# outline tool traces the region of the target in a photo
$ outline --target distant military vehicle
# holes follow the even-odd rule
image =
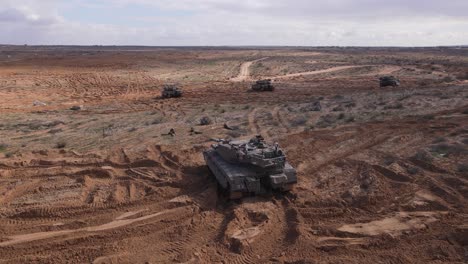
[[[206,163],[216,178],[219,188],[231,199],[236,199],[240,198],[245,194],[261,194],[266,193],[270,190],[289,191],[297,181],[296,171],[286,160],[283,150],[279,148],[278,144],[268,145],[261,136],[257,136],[249,140],[239,140],[235,141],[223,140],[217,140],[218,144],[213,144],[211,148],[203,153]]]
[[[162,93],[162,98],[172,98],[181,97],[182,95],[182,91],[176,86],[175,85],[171,85],[167,84],[168,85],[164,85]]]
[[[384,76],[379,78],[380,82],[380,87],[385,87],[389,86],[396,87],[400,85],[400,81],[396,78],[393,76]]]
[[[256,83],[251,86],[253,87],[251,87],[253,91],[274,91],[274,87],[271,83],[271,81],[270,79],[266,79],[264,80],[260,80],[256,81]]]

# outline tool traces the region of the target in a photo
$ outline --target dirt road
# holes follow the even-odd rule
[[[240,82],[250,80],[250,67],[255,63],[263,60],[268,59],[268,57],[264,57],[266,58],[263,58],[255,60],[242,63],[240,67],[240,71],[238,76],[234,78],[231,79],[231,81],[236,82]]]
[[[338,67],[334,67],[322,70],[303,72],[299,73],[289,74],[278,76],[265,77],[267,78],[265,79],[270,79],[274,80],[285,79],[294,77],[305,76],[316,75],[326,73],[330,73],[343,70],[357,68],[364,67],[368,67],[366,66],[336,66]]]

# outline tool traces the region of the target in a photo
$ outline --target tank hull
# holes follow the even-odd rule
[[[286,191],[291,189],[292,185],[297,184],[296,170],[287,162],[282,170],[273,172],[267,172],[260,170],[254,166],[248,165],[228,163],[215,150],[211,149],[203,153],[206,163],[216,178],[219,185],[228,193],[231,198],[242,196],[242,194],[262,194],[272,190]]]

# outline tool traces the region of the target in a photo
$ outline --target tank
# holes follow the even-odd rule
[[[277,143],[271,145],[267,144],[261,136],[257,136],[249,140],[217,140],[217,144],[213,144],[209,150],[203,152],[204,158],[207,165],[214,175],[222,192],[231,199],[237,199],[246,194],[265,194],[272,190],[283,191],[289,191],[293,185],[297,183],[296,170],[287,162],[284,152]]]
[[[173,98],[180,97],[182,96],[182,92],[177,86],[173,85],[164,85],[162,93],[162,98]]]
[[[400,85],[400,81],[396,78],[393,76],[384,76],[379,78],[380,82],[380,87],[385,87],[389,86],[396,87]]]
[[[256,83],[251,86],[253,87],[251,87],[253,91],[274,91],[274,86],[271,84],[271,80],[269,79],[265,79],[267,80],[260,80],[256,81]]]

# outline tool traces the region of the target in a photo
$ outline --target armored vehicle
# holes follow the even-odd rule
[[[271,80],[269,79],[265,79],[267,80],[260,80],[256,81],[256,83],[251,86],[253,87],[251,87],[253,91],[274,91],[274,86],[271,84]]]
[[[234,141],[224,140],[217,140],[217,144],[213,144],[211,148],[203,153],[206,163],[216,178],[219,188],[231,199],[236,199],[240,198],[245,194],[264,194],[270,190],[289,191],[297,181],[296,171],[286,160],[283,150],[279,148],[278,144],[271,145],[267,144],[261,136],[257,136],[249,140],[238,140]]]
[[[182,96],[182,92],[177,86],[173,85],[164,85],[162,93],[162,98],[169,98],[176,97],[180,97]]]
[[[396,78],[393,76],[384,76],[379,78],[380,82],[380,87],[385,87],[389,86],[396,87],[400,85],[400,81]]]

